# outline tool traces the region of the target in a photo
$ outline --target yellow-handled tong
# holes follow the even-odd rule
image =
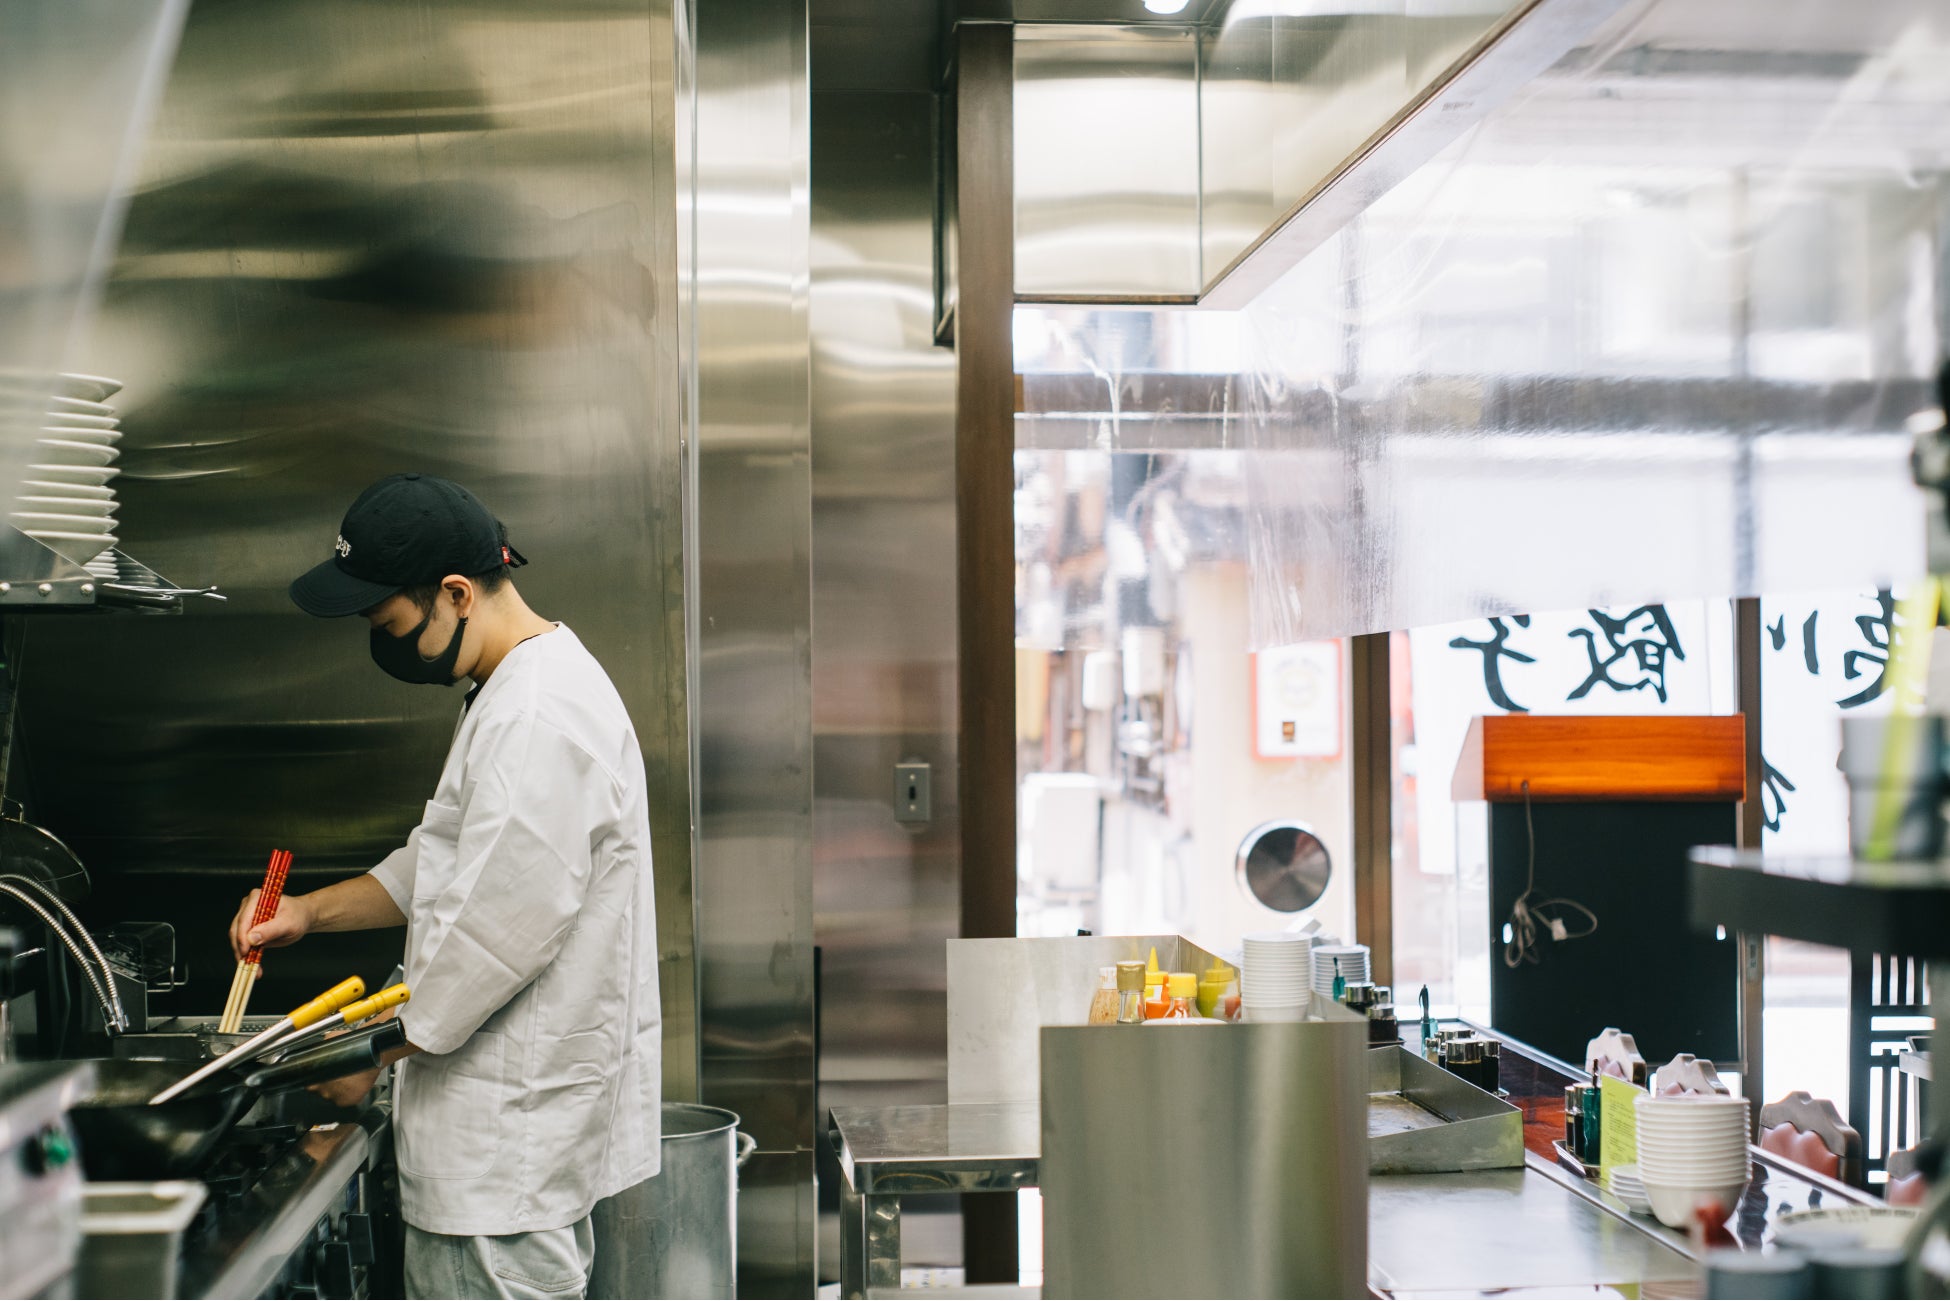
[[[237,1047],[208,1063],[160,1092],[150,1100],[152,1105],[167,1102],[235,1062],[252,1059],[268,1045],[292,1031],[313,1025],[333,1015],[365,995],[365,982],[357,976],[347,979],[320,996],[304,1004]]]
[[[298,1028],[273,1041],[257,1054],[264,1058],[284,1050],[301,1041],[324,1035],[343,1026],[351,1026],[409,1001],[411,992],[404,983],[391,986],[371,996],[349,1004],[341,1010],[307,1027]]]

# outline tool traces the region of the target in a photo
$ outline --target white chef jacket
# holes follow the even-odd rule
[[[422,1230],[455,1235],[496,1235],[558,1228],[579,1221],[597,1202],[658,1172],[660,1147],[661,1031],[646,778],[638,742],[622,702],[602,668],[568,628],[560,626],[514,647],[464,710],[434,797],[407,843],[371,871],[408,919],[404,975],[413,995],[401,1013],[408,1039],[424,1051],[400,1063],[394,1105],[404,1219]]]

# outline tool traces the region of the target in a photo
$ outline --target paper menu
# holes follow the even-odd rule
[[[1601,1183],[1608,1191],[1611,1187],[1611,1169],[1620,1165],[1636,1164],[1638,1159],[1636,1100],[1647,1092],[1623,1079],[1605,1075],[1599,1077],[1600,1099],[1600,1161]]]

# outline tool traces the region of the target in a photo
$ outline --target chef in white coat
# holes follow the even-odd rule
[[[406,925],[405,978],[411,989],[394,1098],[409,1297],[576,1297],[584,1295],[593,1258],[592,1207],[658,1171],[661,1037],[645,769],[630,719],[604,670],[568,628],[536,615],[516,591],[508,572],[524,562],[492,515],[460,485],[411,473],[376,482],[347,511],[331,557],[290,585],[293,601],[317,617],[366,616],[373,660],[396,679],[439,686],[473,681],[437,789],[407,842],[364,875],[283,901],[272,920],[252,927],[255,891],[242,904],[230,934],[235,949],[291,944],[309,933]],[[362,1098],[374,1079],[363,1075],[333,1085],[342,1103]]]

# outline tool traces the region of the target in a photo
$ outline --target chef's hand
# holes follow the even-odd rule
[[[383,1068],[421,1051],[417,1046],[409,1042],[384,1053],[382,1066],[309,1086],[309,1091],[338,1107],[348,1107],[358,1105],[368,1096]],[[380,1019],[389,1019],[397,1013],[390,1010]]]
[[[312,926],[311,908],[305,895],[283,895],[273,917],[253,928],[252,923],[260,890],[254,888],[243,900],[230,928],[230,939],[235,957],[240,961],[252,947],[274,948],[290,945],[308,933]]]
[[[367,1070],[309,1086],[309,1091],[337,1107],[350,1107],[359,1105],[373,1089],[380,1073],[379,1067]]]

